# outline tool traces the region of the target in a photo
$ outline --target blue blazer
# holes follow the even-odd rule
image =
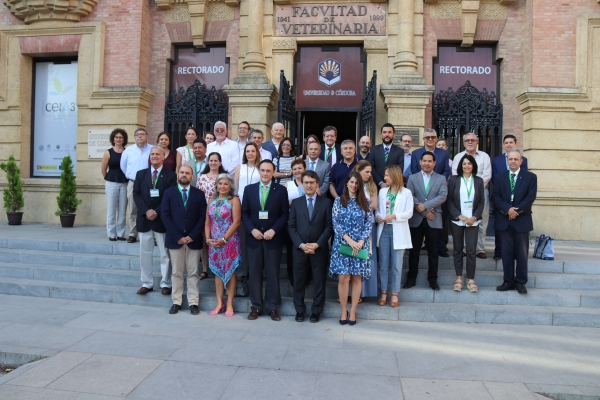
[[[508,170],[506,163],[506,154],[502,154],[495,157],[492,161],[492,182],[498,174],[504,171]],[[521,168],[520,166],[521,171],[528,171],[528,166],[526,157],[523,157]]]
[[[269,141],[262,143],[262,149],[266,150],[270,152],[272,156],[272,159],[274,159],[278,157],[278,151],[272,140],[269,140]]]
[[[501,173],[495,177],[492,194],[492,200],[494,204],[495,218],[495,229],[502,231],[507,229],[512,225],[517,232],[529,232],[533,230],[532,213],[532,205],[536,198],[537,190],[537,177],[534,173],[521,169],[518,175],[514,191],[514,200],[511,202],[510,180],[508,172]],[[507,213],[511,207],[518,207],[517,211],[520,215],[514,220],[509,220]]]
[[[268,219],[259,219],[260,204],[259,191],[260,182],[245,186],[242,207],[242,221],[247,231],[247,246],[254,249],[259,246],[259,240],[255,239],[251,232],[253,229],[257,229],[263,233],[272,228],[276,233],[273,239],[266,241],[269,248],[276,248],[281,247],[285,244],[284,237],[284,232],[287,227],[289,212],[289,207],[287,189],[283,186],[273,182],[268,198],[265,205],[265,210],[268,211]]]
[[[179,249],[183,246],[177,243],[182,237],[189,236],[193,241],[187,245],[191,249],[197,250],[202,249],[203,245],[202,235],[205,222],[207,205],[204,192],[190,185],[187,206],[188,207],[184,207],[182,196],[177,185],[166,190],[163,196],[161,207],[162,207],[162,221],[166,228],[165,242],[165,246],[170,249]]]
[[[137,213],[136,224],[138,232],[147,232],[152,231],[160,233],[165,233],[165,227],[162,221],[162,211],[161,202],[165,192],[169,188],[177,185],[177,177],[175,173],[166,169],[164,165],[159,175],[156,187],[159,191],[159,197],[150,197],[150,191],[153,187],[152,182],[152,175],[151,168],[143,169],[137,172],[133,190],[133,198],[137,208]],[[152,221],[146,219],[146,212],[150,209],[155,210],[159,217]]]
[[[447,151],[439,148],[435,148],[434,153],[436,160],[436,164],[433,171],[443,176],[447,179],[451,175],[452,171],[449,164],[449,157]],[[424,146],[412,152],[411,159],[411,175],[421,171],[420,161],[422,154],[426,151]]]

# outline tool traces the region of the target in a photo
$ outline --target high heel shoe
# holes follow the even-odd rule
[[[234,311],[230,311],[232,312],[227,311],[225,314],[226,317],[232,317],[234,315]],[[231,305],[232,310],[233,308],[233,300],[230,304],[228,301],[227,305]]]
[[[221,308],[217,310],[216,308],[209,313],[211,315],[218,315],[216,314],[224,313],[226,309],[226,306],[224,302],[222,302],[222,304]]]
[[[349,312],[347,312],[347,319],[344,320],[340,319],[339,321],[340,325],[345,325],[349,323]]]
[[[349,312],[348,314],[348,319],[347,321],[348,325],[352,326],[356,324],[357,320],[356,322],[356,319],[353,321],[349,319]]]

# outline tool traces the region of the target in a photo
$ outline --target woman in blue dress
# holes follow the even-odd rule
[[[341,308],[341,317],[339,322],[343,325],[347,323],[353,326],[356,322],[356,312],[362,288],[362,280],[371,278],[370,259],[364,260],[351,256],[342,255],[339,251],[340,245],[347,244],[353,249],[353,253],[357,254],[359,250],[369,250],[369,240],[372,231],[373,219],[371,208],[365,194],[361,174],[351,171],[346,180],[342,196],[335,199],[332,214],[334,233],[334,239],[330,265],[329,276],[338,280],[338,291]],[[352,301],[350,313],[347,309],[348,290],[350,281],[352,281]]]

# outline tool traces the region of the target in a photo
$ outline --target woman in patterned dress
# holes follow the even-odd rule
[[[180,147],[176,149],[177,154],[176,157],[176,172],[178,173],[180,166],[186,162],[195,159],[193,153],[193,143],[198,137],[196,129],[190,126],[187,131],[185,137],[188,145]]]
[[[341,197],[335,199],[332,214],[334,233],[334,239],[331,257],[329,276],[338,280],[338,291],[341,308],[340,324],[354,325],[356,321],[356,312],[362,288],[362,280],[370,278],[371,274],[370,259],[364,260],[350,256],[342,255],[339,251],[340,245],[348,244],[356,255],[360,249],[369,251],[369,240],[371,236],[373,221],[372,211],[364,191],[363,182],[360,174],[356,172],[351,172],[346,179],[343,193]],[[352,301],[350,313],[347,310],[348,290],[350,279],[352,283]]]
[[[278,157],[272,160],[275,166],[274,177],[277,183],[282,184],[293,181],[291,164],[296,159],[294,145],[292,141],[289,137],[284,137],[279,144]]]
[[[197,176],[196,187],[203,191],[207,200],[215,196],[215,182],[218,175],[226,172],[222,166],[220,153],[213,152],[208,155],[207,159],[208,161],[202,173]],[[209,263],[208,258],[208,249],[204,246],[202,250],[202,262],[203,270],[199,275],[200,280],[206,279],[208,276],[208,267]]]
[[[233,299],[236,289],[236,276],[234,272],[241,263],[240,237],[237,231],[241,221],[241,204],[238,197],[234,195],[235,190],[232,177],[226,174],[221,174],[217,177],[215,187],[216,195],[209,199],[205,227],[205,235],[209,250],[210,268],[215,276],[215,280],[217,304],[214,310],[209,313],[215,315],[226,311],[226,317],[234,316],[233,305]],[[226,308],[223,302],[224,289],[226,285],[228,297]]]

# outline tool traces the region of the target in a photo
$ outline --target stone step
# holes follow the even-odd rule
[[[373,302],[367,301],[358,306],[357,319],[364,319],[445,322],[458,322],[508,324],[550,325],[596,327],[600,327],[600,309],[567,307],[539,307],[524,305],[501,305],[422,303],[402,302],[398,308],[382,307]],[[171,304],[171,296],[162,296],[158,290],[141,297],[128,287],[113,287],[98,285],[5,278],[0,281],[0,293],[5,294],[67,299],[162,307],[168,309]],[[207,312],[215,307],[216,301],[213,293],[200,292],[200,310]],[[340,315],[340,305],[333,300],[328,300],[325,305],[323,316],[338,319]],[[251,306],[249,298],[235,298],[234,309],[245,317]],[[295,310],[291,298],[284,297],[279,311],[282,316],[295,316]],[[310,314],[311,301],[306,301],[307,310],[306,315]],[[187,312],[187,305],[184,298],[183,312]]]

